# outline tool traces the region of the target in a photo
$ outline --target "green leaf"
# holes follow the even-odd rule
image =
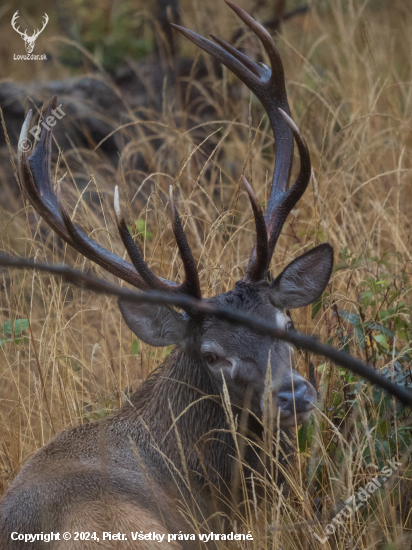
[[[17,345],[22,337],[22,331],[29,329],[29,323],[27,319],[18,319],[14,321],[14,328],[15,342]],[[11,326],[11,320],[7,320],[0,329],[0,336],[5,337],[0,339],[0,346],[4,346],[7,343],[11,342],[12,329]],[[26,340],[23,338],[23,342]]]
[[[11,327],[11,321],[9,320],[5,322],[0,330],[1,333],[4,334],[10,334],[10,336],[12,332]]]
[[[361,293],[361,298],[362,302],[365,301],[367,301],[373,298],[374,295],[372,291],[368,290],[370,291],[365,291]]]
[[[339,310],[339,315],[345,320],[354,326],[360,325],[361,321],[359,315],[350,312],[345,310],[341,310],[340,312]]]
[[[135,355],[137,355],[139,352],[140,347],[139,340],[135,339],[132,343],[132,353]]]
[[[363,351],[365,347],[365,336],[361,328],[357,327],[356,328],[356,333],[359,340],[360,345],[362,350]]]
[[[378,323],[370,322],[372,323],[365,323],[365,328],[369,328],[370,329],[379,331],[389,337],[393,337],[395,336],[394,332],[389,329],[388,328],[383,326],[382,324]]]
[[[29,321],[26,319],[19,319],[14,322],[14,331],[16,336],[21,334],[22,331],[25,330],[29,329]]]
[[[304,422],[299,430],[298,435],[299,451],[302,453],[306,451],[307,447],[311,446],[313,438],[313,433],[314,429],[313,425],[313,421],[311,418],[308,422]]]
[[[391,425],[389,421],[381,421],[383,422],[379,423],[377,430],[380,435],[385,435],[389,433],[390,431]]]
[[[18,344],[22,342],[25,343],[29,340],[25,337],[21,337],[23,338],[16,338],[14,341],[15,344]]]
[[[321,308],[324,298],[325,298],[330,295],[329,294],[328,292],[324,292],[321,296],[321,297],[316,300],[312,305],[312,319],[314,318]]]
[[[346,268],[349,266],[344,262],[339,262],[341,263],[336,263],[333,268],[333,272],[337,272],[338,271]]]
[[[146,231],[146,225],[145,220],[141,219],[139,219],[135,221],[135,225],[137,230],[139,234],[141,233],[145,233]]]
[[[0,339],[0,347],[4,346],[7,343],[11,342],[13,340],[9,339]]]
[[[135,229],[139,235],[140,236],[148,240],[152,239],[153,235],[153,233],[149,231],[146,230],[146,225],[145,220],[141,219],[137,219],[139,220],[135,220],[134,225],[135,223]],[[133,228],[130,226],[128,226],[129,231],[133,236]]]
[[[387,347],[387,340],[384,334],[378,334],[373,337],[375,341],[379,343],[381,345]]]

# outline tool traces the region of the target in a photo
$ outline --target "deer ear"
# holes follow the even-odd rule
[[[271,289],[270,298],[273,304],[280,309],[290,309],[302,307],[310,304],[320,297],[325,288],[331,276],[333,265],[333,249],[329,243],[324,243],[303,254],[291,262],[275,280],[271,285]]]
[[[147,344],[156,347],[161,347],[181,343],[185,338],[187,323],[183,315],[178,313],[171,308],[167,306],[148,304],[142,304],[130,302],[119,299],[118,304],[124,320],[128,326],[137,337]]]

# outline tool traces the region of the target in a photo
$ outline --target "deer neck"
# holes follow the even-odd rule
[[[171,459],[179,469],[185,469],[181,461],[182,455],[186,457],[186,470],[193,473],[193,481],[200,489],[209,482],[223,490],[231,484],[233,469],[232,456],[236,455],[234,442],[229,430],[218,390],[214,385],[207,369],[197,357],[176,347],[163,364],[151,374],[141,387],[132,397],[132,403],[136,408],[136,412],[143,421],[162,453]]]

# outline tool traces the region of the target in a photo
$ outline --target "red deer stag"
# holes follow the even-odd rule
[[[270,359],[272,401],[283,429],[308,420],[316,398],[315,388],[293,369],[293,350],[288,343],[255,334],[245,327],[233,326],[216,317],[205,317],[190,310],[180,313],[170,307],[132,303],[119,299],[119,306],[125,322],[138,338],[152,346],[176,345],[172,352],[131,397],[131,402],[114,415],[99,422],[82,425],[59,434],[35,454],[23,467],[4,496],[0,505],[0,545],[3,550],[26,549],[26,542],[16,540],[17,534],[86,531],[100,534],[99,548],[164,548],[168,540],[132,542],[130,532],[184,533],[192,532],[182,515],[183,501],[196,503],[199,518],[210,518],[214,491],[223,511],[223,502],[231,500],[234,466],[234,445],[220,397],[226,385],[233,410],[238,411],[247,401],[250,412],[249,431],[260,437],[265,380]],[[276,148],[276,160],[270,196],[265,216],[249,184],[242,178],[252,206],[256,229],[256,244],[251,254],[246,274],[231,291],[207,299],[208,303],[235,308],[284,328],[293,328],[286,310],[309,305],[322,294],[329,280],[333,264],[333,250],[329,244],[322,244],[296,258],[271,283],[266,277],[274,249],[287,216],[305,191],[311,176],[310,157],[304,140],[290,116],[285,87],[283,66],[272,38],[264,28],[239,7],[226,0],[228,5],[262,42],[272,68],[254,62],[222,40],[213,36],[216,44],[188,30],[175,26],[182,34],[233,71],[250,89],[264,106],[274,133]],[[129,232],[120,210],[117,188],[114,203],[119,234],[131,260],[131,264],[103,248],[74,225],[62,202],[59,185],[55,196],[50,175],[51,131],[43,131],[40,142],[29,159],[25,152],[19,152],[20,178],[33,206],[55,232],[76,250],[111,273],[141,290],[161,290],[202,299],[198,272],[170,191],[172,226],[185,271],[185,282],[177,284],[155,276],[144,261]],[[31,542],[32,550],[49,549],[96,548],[96,541],[69,542],[61,540],[48,543]],[[300,154],[300,172],[294,185],[288,189],[295,140]],[[244,461],[250,469],[258,469],[258,454],[246,446]],[[129,533],[127,541],[102,540],[102,531]],[[169,542],[169,548],[198,548],[198,541]],[[27,137],[30,121],[30,112],[23,126],[21,138]],[[57,105],[54,97],[48,107],[45,119]]]

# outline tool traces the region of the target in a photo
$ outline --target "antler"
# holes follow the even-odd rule
[[[258,239],[250,257],[247,275],[249,280],[258,281],[264,278],[283,225],[289,213],[304,192],[309,182],[311,170],[309,154],[304,140],[296,126],[290,118],[290,111],[287,99],[283,66],[278,51],[272,38],[265,28],[252,18],[242,9],[228,0],[224,1],[256,35],[261,41],[270,61],[271,69],[262,63],[256,63],[227,43],[214,35],[210,35],[218,45],[189,30],[174,24],[175,28],[195,44],[218,60],[232,71],[255,94],[262,104],[268,116],[274,134],[276,150],[276,159],[270,196],[264,218],[265,220],[267,236],[266,241],[267,253],[262,241]],[[293,187],[289,190],[289,182],[293,158],[294,142],[292,137],[296,139],[301,160],[301,167],[299,175]]]
[[[43,17],[45,18],[45,20],[41,29],[34,32],[32,38],[35,39],[39,36],[39,35],[44,29],[47,24],[49,19],[47,14],[45,13]]]
[[[15,25],[18,18],[19,17],[18,12],[17,10],[13,16],[11,23],[14,30],[22,36],[24,37],[27,36],[27,29],[23,34],[19,29],[20,27],[15,28],[17,27]]]
[[[81,254],[93,261],[114,275],[142,290],[160,290],[188,294],[196,298],[201,299],[200,285],[196,266],[181,225],[177,211],[172,200],[172,224],[178,247],[181,254],[185,270],[186,280],[180,285],[155,276],[146,264],[133,240],[121,215],[117,187],[115,193],[115,203],[116,217],[121,238],[132,260],[133,265],[107,250],[89,237],[73,223],[62,202],[60,184],[57,185],[57,197],[53,190],[50,172],[52,130],[43,129],[39,142],[33,154],[29,158],[26,152],[19,150],[18,161],[20,178],[24,188],[33,206],[38,213],[59,236]],[[27,138],[32,114],[30,110],[23,125],[20,137],[20,142]],[[46,112],[45,119],[52,115],[57,105],[57,96],[51,99]]]

